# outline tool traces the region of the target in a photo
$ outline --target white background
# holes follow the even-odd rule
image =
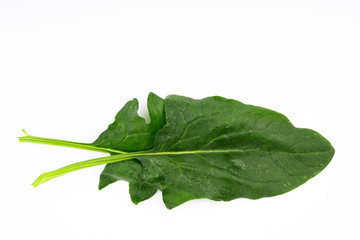
[[[1,194],[0,201],[0,239],[264,239],[359,239],[359,167],[359,124],[360,36],[360,3],[356,0],[247,1],[235,0],[125,0],[103,1],[87,0],[37,1],[0,0],[0,102],[1,106],[0,129],[1,162],[0,173]],[[146,96],[151,90],[163,98],[171,93],[197,98],[218,95],[276,110],[286,115],[295,126],[314,129],[330,140],[336,150],[335,157],[326,169],[301,187],[281,196],[257,200],[240,199],[229,202],[217,202],[206,200],[194,200],[168,211],[162,202],[160,193],[136,206],[130,202],[127,182],[118,182],[100,191],[96,190],[102,166],[79,171],[51,181],[35,189],[30,184],[39,174],[71,163],[105,155],[87,151],[42,145],[19,143],[17,137],[22,136],[21,127],[34,135],[91,143],[112,121],[116,113],[128,100],[137,97],[141,105],[140,115],[146,113]]]

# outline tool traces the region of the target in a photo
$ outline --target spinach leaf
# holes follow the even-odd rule
[[[133,202],[137,203],[151,197],[159,188],[162,192],[164,204],[170,209],[190,200],[203,198],[227,201],[241,197],[255,199],[283,194],[297,187],[316,175],[327,166],[334,154],[334,149],[328,141],[315,131],[301,128],[295,128],[285,116],[272,110],[241,103],[237,101],[220,97],[210,97],[199,100],[173,95],[168,96],[163,100],[153,95],[148,102],[148,106],[151,122],[147,124],[137,115],[138,105],[136,100],[129,101],[116,117],[115,122],[92,144],[84,144],[36,137],[28,135],[20,138],[20,141],[33,142],[68,146],[100,151],[110,152],[112,156],[94,159],[73,164],[41,175],[33,184],[35,186],[69,172],[97,165],[108,164],[101,175],[99,188],[104,187],[113,182],[122,179],[130,182],[130,192]]]

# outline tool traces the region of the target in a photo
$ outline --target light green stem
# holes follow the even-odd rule
[[[56,139],[48,138],[33,136],[29,135],[24,129],[23,131],[26,135],[27,136],[19,137],[19,141],[22,142],[26,142],[44,144],[62,146],[88,150],[102,152],[108,153],[125,154],[126,152],[118,150],[107,148],[98,147],[91,144],[86,143],[82,143],[69,141]]]
[[[139,155],[138,154],[134,154],[128,153],[130,154],[125,154],[109,156],[105,157],[97,158],[80,162],[69,165],[56,170],[44,173],[39,176],[32,184],[35,187],[54,178],[61,176],[67,173],[86,168],[101,165],[115,162],[128,160],[132,159],[135,155]]]
[[[201,153],[206,154],[211,153],[224,152],[221,150],[218,151],[214,150],[206,150],[202,151],[191,151],[169,152],[157,152],[145,151],[129,153],[120,154],[88,160],[72,164],[53,171],[47,172],[42,174],[36,179],[32,185],[35,187],[39,185],[52,179],[74,171],[90,167],[106,164],[122,161],[133,159],[137,157],[146,157],[157,155],[157,156],[166,155],[173,155],[196,154]],[[237,150],[237,152],[247,152],[246,151]]]
[[[19,138],[19,142],[25,142],[45,144],[76,148],[101,152],[110,153],[115,153],[116,155],[98,158],[93,159],[72,164],[53,171],[47,172],[40,175],[32,184],[35,187],[54,178],[58,177],[67,173],[86,168],[106,164],[121,161],[129,160],[142,153],[128,153],[123,151],[107,148],[98,147],[90,144],[55,139],[39,137],[30,135],[23,129],[25,136]]]

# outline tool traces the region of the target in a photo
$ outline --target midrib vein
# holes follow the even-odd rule
[[[25,136],[18,139],[22,142],[38,143],[52,145],[61,146],[94,151],[119,154],[129,156],[145,156],[168,155],[176,155],[199,154],[224,153],[244,153],[248,152],[269,153],[295,154],[317,154],[323,152],[329,152],[332,150],[330,149],[327,151],[305,152],[297,152],[275,151],[268,151],[253,149],[230,149],[208,150],[202,150],[180,151],[176,151],[152,152],[155,150],[151,150],[136,152],[127,152],[111,148],[101,147],[88,143],[82,143],[63,140],[48,138],[39,137],[29,135]]]
[[[168,155],[180,155],[197,154],[201,154],[222,153],[242,153],[251,152],[266,153],[270,153],[291,154],[315,154],[328,152],[331,150],[327,151],[323,151],[307,152],[295,152],[275,151],[267,151],[252,149],[232,149],[224,150],[226,149],[221,149],[219,150],[202,150],[182,151],[172,151],[156,152],[146,151],[148,152],[144,152],[128,153],[133,155],[134,156],[147,156]]]

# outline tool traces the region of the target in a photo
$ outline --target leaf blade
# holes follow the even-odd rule
[[[157,155],[146,156],[137,158],[145,165],[144,175],[145,181],[160,184],[166,206],[172,208],[192,199],[203,198],[226,201],[241,197],[254,199],[282,194],[301,185],[321,171],[330,161],[334,153],[331,144],[319,134],[312,130],[295,128],[285,116],[274,111],[250,105],[243,104],[234,100],[217,97],[213,97],[197,100],[179,96],[170,96],[165,99],[166,118],[167,123],[158,133],[153,152],[180,152],[169,156]],[[180,154],[185,151],[194,151],[191,157],[188,153]],[[313,164],[313,167],[309,167],[305,164]],[[223,176],[219,180],[216,176]],[[244,185],[239,184],[241,179]]]

